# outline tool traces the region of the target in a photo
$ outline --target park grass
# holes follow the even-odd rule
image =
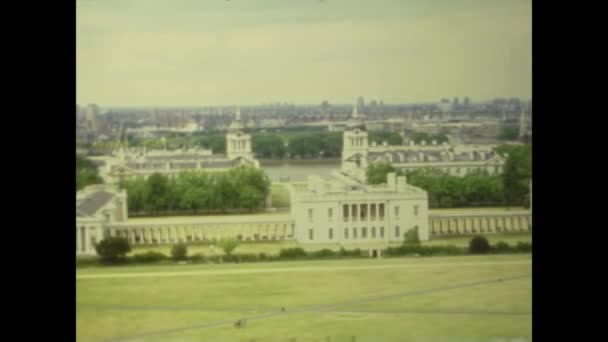
[[[531,341],[531,255],[478,256],[313,261],[227,265],[188,265],[138,268],[134,266],[100,268],[77,270],[77,276],[137,272],[173,272],[170,276],[125,278],[77,279],[77,341],[97,341],[109,338],[134,336],[133,341],[288,341],[294,338],[298,341],[351,341],[354,335],[357,341],[483,341],[502,338],[522,338]],[[196,327],[202,324],[225,321],[231,322],[244,317],[254,316],[269,312],[275,316],[248,319],[245,329],[236,329],[230,324],[206,327]],[[212,273],[221,270],[243,270],[251,273]],[[203,273],[187,275],[179,274],[185,270],[199,270]],[[383,300],[377,296],[400,294]],[[416,291],[437,289],[427,293],[416,294]],[[498,278],[504,278],[504,282],[494,282]],[[474,286],[469,284],[491,280]],[[376,297],[375,301],[360,301]],[[281,306],[288,310],[281,314]],[[274,273],[263,272],[274,269]]]
[[[275,208],[290,208],[290,196],[289,192],[287,188],[284,184],[271,184],[271,196],[272,206]]]

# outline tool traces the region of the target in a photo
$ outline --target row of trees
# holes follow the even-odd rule
[[[225,172],[215,173],[200,171],[189,171],[183,172],[173,179],[158,173],[152,175],[145,180],[141,179],[125,180],[119,185],[127,191],[129,213],[158,214],[177,211],[194,212],[224,211],[228,209],[247,209],[252,210],[261,207],[270,191],[270,180],[264,172],[249,166],[241,166]]]
[[[531,145],[503,145],[497,148],[497,152],[508,157],[504,166],[502,175],[493,176],[482,170],[468,174],[464,177],[452,176],[436,169],[424,169],[408,172],[408,183],[426,190],[429,195],[429,207],[454,207],[504,205],[520,205],[525,206],[529,205],[529,182],[531,178]],[[386,173],[395,172],[400,175],[404,174],[401,170],[397,171],[389,162],[371,164],[367,170],[367,181],[371,184],[378,184],[386,181]]]
[[[297,134],[291,137],[288,142],[287,151],[291,157],[306,159],[321,157],[337,158],[341,156],[342,146],[342,133],[338,132],[325,132],[321,133],[309,133]]]
[[[76,187],[77,191],[80,190],[89,185],[103,183],[102,179],[98,173],[98,166],[91,160],[81,156],[76,155]]]
[[[312,159],[320,157],[329,158],[340,158],[342,149],[342,133],[338,132],[312,132],[289,133],[281,135],[274,133],[252,133],[252,149],[256,157],[270,159],[281,159],[288,157],[302,159]],[[144,146],[153,149],[162,149],[166,145],[170,149],[184,147],[200,146],[212,149],[214,153],[226,153],[225,136],[221,133],[212,133],[207,135],[177,136],[166,137],[164,142],[160,139],[147,139],[129,138],[129,147]],[[402,138],[398,133],[374,131],[369,133],[369,140],[381,144],[385,141],[392,145],[402,145]]]

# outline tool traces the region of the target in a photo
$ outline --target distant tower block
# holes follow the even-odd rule
[[[522,108],[520,116],[519,129],[519,137],[520,139],[523,138],[526,133],[527,129],[527,124],[526,119],[525,108]]]
[[[228,159],[233,160],[240,157],[246,159],[253,160],[253,156],[251,142],[251,136],[243,131],[243,124],[241,118],[240,108],[237,108],[234,121],[230,125],[227,135],[227,144],[226,146]]]
[[[94,131],[98,128],[97,127],[96,119],[99,113],[99,109],[98,105],[94,104],[88,104],[85,110],[85,121],[87,126],[87,130]]]

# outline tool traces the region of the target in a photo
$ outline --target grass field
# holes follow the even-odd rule
[[[77,341],[86,341],[315,341],[531,341],[531,255],[494,255],[488,256],[376,259],[239,264],[90,268],[77,270]],[[246,319],[246,327],[238,329],[232,325],[237,319]]]

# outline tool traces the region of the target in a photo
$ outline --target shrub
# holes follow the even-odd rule
[[[258,257],[260,261],[261,260],[265,260],[269,259],[268,255],[265,253],[259,253]]]
[[[205,257],[206,261],[212,263],[219,263],[223,260],[221,260],[221,256],[214,255],[212,256]]]
[[[518,242],[515,248],[519,252],[531,252],[532,250],[532,243]]]
[[[481,236],[475,236],[470,240],[469,245],[469,252],[472,254],[484,254],[489,252],[490,250],[490,246],[488,241],[485,237]]]
[[[316,258],[328,258],[335,257],[337,253],[329,249],[321,249],[323,250],[316,251],[312,253],[312,256]]]
[[[243,253],[245,254],[240,254],[236,255],[240,261],[241,262],[256,262],[260,260],[260,256],[256,255],[258,254],[248,253]]]
[[[239,257],[236,255],[228,254],[221,256],[222,263],[223,262],[230,262],[239,263]]]
[[[507,253],[512,251],[512,247],[507,243],[502,241],[498,241],[492,248],[492,250],[497,253]]]
[[[230,255],[239,244],[238,240],[231,239],[227,239],[225,240],[221,240],[218,244],[223,250],[224,251],[226,255]]]
[[[408,231],[405,235],[405,238],[404,243],[411,244],[420,244],[418,229],[418,226],[415,226],[415,227],[409,230]]]
[[[343,248],[341,248],[337,255],[343,257],[360,257],[364,256],[361,249],[358,248],[353,250],[346,250]]]
[[[198,253],[189,257],[189,261],[193,263],[204,263],[208,260],[207,259],[203,254]]]
[[[279,255],[280,258],[302,258],[307,256],[307,254],[304,250],[303,248],[297,247],[293,248],[281,249]]]
[[[167,259],[168,257],[162,253],[153,251],[150,251],[145,253],[139,254],[135,254],[132,258],[133,261],[137,263],[149,263],[158,262]]]
[[[171,252],[172,258],[175,260],[185,260],[187,257],[187,246],[183,243],[179,243],[174,245],[173,246]]]
[[[113,263],[122,262],[126,261],[126,254],[132,250],[127,239],[122,237],[109,237],[102,240],[95,246],[96,250],[100,257],[102,262],[109,263]]]

